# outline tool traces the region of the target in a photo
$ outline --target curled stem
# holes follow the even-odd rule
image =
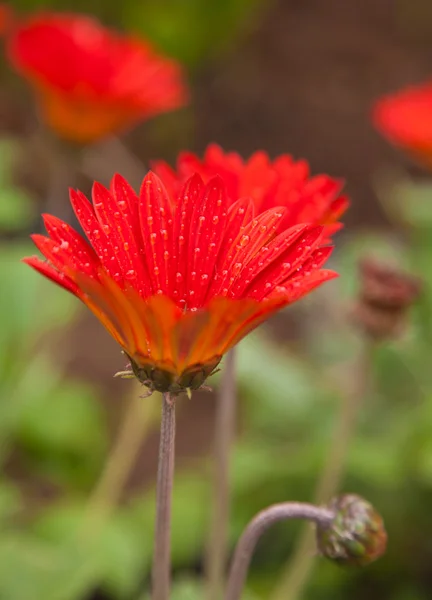
[[[157,481],[156,502],[155,544],[154,545],[152,579],[152,600],[169,600],[171,580],[171,511],[174,470],[175,446],[175,398],[168,393],[163,395]]]
[[[327,526],[333,521],[335,513],[329,509],[305,503],[288,502],[273,505],[258,513],[249,523],[243,533],[237,545],[231,565],[229,577],[226,591],[225,600],[240,600],[242,592],[246,579],[248,570],[254,550],[260,538],[268,528],[277,522],[285,520],[296,519],[305,519],[310,520],[321,526]]]
[[[222,594],[224,582],[228,551],[228,529],[230,506],[229,470],[230,454],[234,435],[236,398],[235,363],[235,349],[232,349],[226,357],[222,378],[221,394],[217,404],[215,430],[215,451],[213,501],[211,526],[206,566],[206,573],[208,584],[208,600],[219,600]]]
[[[354,369],[353,388],[344,394],[325,464],[318,480],[314,496],[314,502],[320,504],[328,502],[337,492],[344,474],[349,447],[355,431],[359,411],[370,385],[371,373],[371,356],[374,343],[366,338]],[[272,600],[295,600],[301,596],[302,591],[308,580],[315,561],[313,532],[309,527],[305,526],[301,533],[293,554],[272,596]]]

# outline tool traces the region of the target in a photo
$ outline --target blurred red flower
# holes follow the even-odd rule
[[[33,240],[48,262],[33,257],[24,259],[26,263],[82,300],[104,325],[130,358],[134,374],[151,389],[175,393],[188,388],[197,389],[215,368],[223,355],[249,332],[277,310],[297,300],[337,274],[321,268],[331,252],[331,247],[322,247],[323,226],[297,225],[279,233],[287,208],[272,208],[257,215],[252,199],[229,200],[221,177],[212,178],[206,185],[197,173],[186,181],[175,204],[159,177],[150,172],[145,178],[138,196],[120,175],[114,176],[109,190],[98,183],[94,184],[91,204],[81,192],[71,190],[71,203],[91,246],[67,224],[50,215],[43,216],[49,237],[33,234]]]
[[[164,179],[172,194],[176,194],[186,179],[196,172],[206,181],[218,174],[226,181],[229,200],[233,202],[242,197],[253,197],[256,212],[259,213],[276,206],[283,206],[288,209],[281,225],[281,229],[301,223],[321,224],[325,226],[325,237],[328,238],[343,226],[338,220],[349,206],[348,197],[339,195],[342,187],[342,182],[333,179],[326,175],[319,175],[311,177],[308,163],[304,160],[295,161],[289,154],[281,155],[272,162],[264,151],[255,152],[247,161],[234,152],[224,152],[217,144],[209,144],[202,160],[191,152],[184,152],[179,155],[175,171],[165,161],[156,161],[152,163],[153,170]]]
[[[8,55],[12,64],[33,86],[45,120],[62,138],[83,143],[93,142],[106,135],[125,128],[159,113],[175,109],[185,104],[188,96],[181,68],[177,62],[158,53],[148,42],[121,35],[107,29],[94,19],[82,15],[44,13],[34,16],[16,26],[8,38]]]
[[[390,95],[385,96],[378,100],[373,108],[372,119],[378,131],[392,143],[404,149],[414,157],[430,167],[432,166],[432,80],[423,84],[405,89]]]

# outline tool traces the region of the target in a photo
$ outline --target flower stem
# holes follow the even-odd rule
[[[215,442],[214,484],[213,495],[214,499],[209,543],[206,566],[208,585],[208,600],[219,600],[222,594],[224,584],[228,550],[228,529],[230,506],[229,468],[230,452],[234,435],[235,423],[236,393],[235,368],[235,348],[226,355],[225,366],[222,377],[221,393],[216,409]]]
[[[336,494],[344,474],[349,446],[355,431],[359,410],[362,405],[369,388],[371,377],[373,342],[365,339],[354,369],[353,388],[345,393],[342,400],[332,441],[324,467],[318,480],[314,497],[314,502],[320,504],[328,502],[331,497]],[[272,600],[295,600],[299,598],[308,580],[315,562],[313,530],[306,526],[301,533],[293,555],[288,564],[272,596]]]
[[[163,397],[158,466],[156,503],[155,543],[153,557],[152,586],[152,600],[169,600],[171,579],[171,559],[170,555],[171,549],[171,508],[174,471],[175,441],[175,398],[166,392]]]
[[[248,570],[253,553],[259,539],[268,528],[278,521],[294,519],[307,519],[321,525],[327,525],[333,520],[334,515],[333,511],[320,507],[305,503],[288,502],[288,503],[275,504],[258,513],[250,522],[244,531],[237,545],[232,562],[226,591],[225,600],[240,600],[242,592],[246,579]]]

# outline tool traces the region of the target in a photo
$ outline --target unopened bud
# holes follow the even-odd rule
[[[329,524],[317,526],[317,544],[321,554],[340,565],[355,566],[364,566],[376,560],[384,554],[387,542],[387,535],[382,518],[370,503],[359,496],[352,494],[337,496],[329,504],[328,508],[335,513],[334,519]]]
[[[421,291],[421,283],[419,279],[387,265],[371,259],[364,259],[359,263],[360,277],[360,287],[358,300],[352,312],[353,318],[364,330],[369,336],[375,339],[384,339],[394,337],[401,333],[405,324],[408,309],[417,299]]]

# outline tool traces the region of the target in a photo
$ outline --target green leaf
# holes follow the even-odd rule
[[[152,538],[139,528],[132,512],[126,509],[117,510],[100,524],[97,513],[94,522],[86,504],[76,503],[65,503],[49,509],[34,524],[32,530],[38,537],[47,542],[61,546],[66,544],[75,549],[76,556],[80,559],[79,568],[83,575],[87,573],[91,578],[92,585],[105,589],[119,599],[129,598],[137,591],[143,576],[151,561]],[[81,578],[80,572],[77,571],[72,578],[71,590],[76,587],[74,580],[79,582]],[[65,587],[69,589],[69,582]]]
[[[100,468],[107,445],[107,433],[102,410],[90,387],[73,383],[62,382],[45,394],[34,394],[23,402],[17,418],[16,431],[17,440],[24,447],[35,466],[54,477],[81,483],[90,483]]]

